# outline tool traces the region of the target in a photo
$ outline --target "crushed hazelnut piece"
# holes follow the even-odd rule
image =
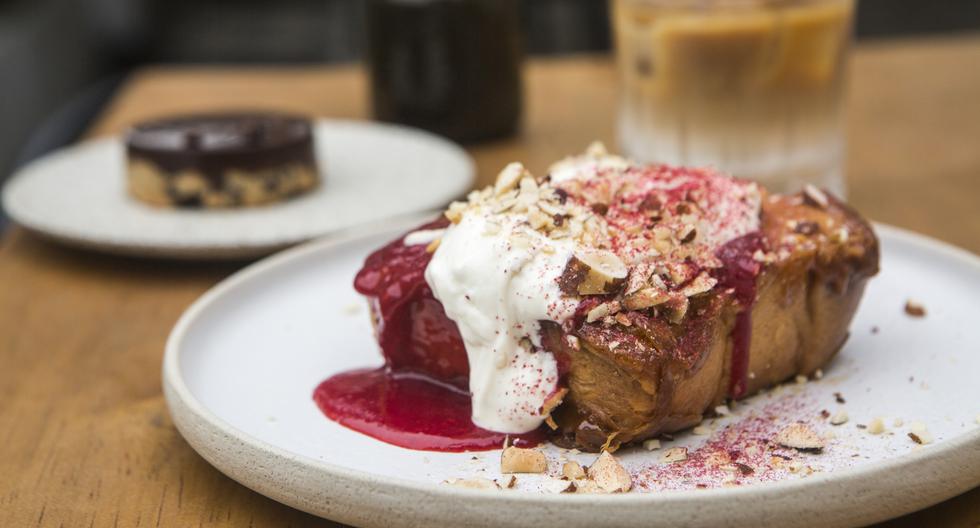
[[[661,457],[661,462],[668,463],[674,463],[683,461],[687,459],[688,448],[684,447],[674,447],[665,451]]]
[[[645,449],[649,451],[660,449],[661,443],[659,439],[647,439],[642,444]]]
[[[715,413],[721,416],[727,416],[731,415],[731,409],[727,405],[723,404],[714,408]]]
[[[607,493],[628,492],[632,487],[632,480],[628,471],[610,454],[604,451],[589,468],[587,474],[590,481],[594,482],[599,491]]]
[[[630,310],[640,310],[665,303],[670,299],[669,293],[655,288],[644,288],[626,297],[623,301],[623,306]]]
[[[916,301],[910,299],[906,301],[904,308],[905,313],[913,317],[920,318],[926,316],[926,310],[924,306],[920,303]]]
[[[696,435],[710,435],[712,430],[708,427],[703,425],[699,425],[692,428],[692,433]]]
[[[819,367],[814,373],[814,378],[818,380],[822,379],[824,375],[824,373],[821,368],[820,370]]]
[[[794,423],[780,430],[776,437],[776,442],[783,446],[792,448],[803,451],[818,451],[822,450],[825,444],[824,440],[814,431],[804,424],[800,423]]]
[[[842,411],[839,411],[831,417],[830,422],[834,426],[841,425],[847,422],[849,418],[846,412]]]
[[[683,227],[678,235],[678,238],[681,243],[684,244],[692,242],[697,236],[697,231],[695,226],[688,224]]]
[[[820,208],[826,208],[829,204],[829,200],[826,194],[820,189],[810,184],[804,185],[804,202],[810,205],[819,207]]]
[[[494,191],[497,196],[502,195],[516,188],[518,184],[524,177],[528,175],[527,171],[521,163],[514,162],[507,165],[498,175],[494,187]]]
[[[802,384],[800,385],[807,383],[808,379],[805,375],[797,375],[795,378],[795,383],[798,384]]]
[[[882,433],[886,430],[884,422],[881,418],[873,418],[867,425],[867,433],[874,435],[878,435]]]
[[[695,296],[709,291],[717,284],[718,280],[705,273],[701,273],[686,286],[682,290],[682,294],[688,297]]]
[[[502,452],[501,459],[501,473],[507,474],[518,473],[544,473],[547,469],[547,460],[542,452],[534,449],[528,449],[513,447],[508,447]]]
[[[460,202],[452,202],[449,207],[444,214],[448,220],[450,220],[453,224],[457,224],[461,221],[463,212],[466,210],[467,206],[466,202]]]
[[[586,321],[590,323],[601,319],[609,315],[614,314],[619,311],[619,303],[615,301],[611,301],[600,304],[591,309],[587,314]]]
[[[893,427],[901,427],[904,423],[904,421],[900,418],[895,418],[893,421]]]
[[[437,249],[439,246],[441,242],[441,238],[438,238],[433,240],[426,246],[425,251],[428,253],[434,253]]]
[[[569,461],[564,463],[562,470],[562,476],[570,480],[577,480],[585,477],[586,475],[585,471],[579,463],[575,461]]]

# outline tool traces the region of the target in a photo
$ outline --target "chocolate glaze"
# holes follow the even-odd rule
[[[279,113],[229,112],[183,116],[146,122],[134,126],[126,135],[127,156],[131,159],[139,159],[152,163],[168,174],[187,170],[200,171],[213,187],[219,187],[225,172],[232,169],[254,171],[292,164],[300,164],[316,168],[311,122],[303,117]]]

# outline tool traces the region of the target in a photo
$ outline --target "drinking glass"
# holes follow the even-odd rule
[[[810,182],[842,195],[844,189],[843,164],[842,98],[845,81],[845,63],[852,32],[854,0],[611,0],[622,93],[618,122],[620,146],[627,155],[640,161],[716,167],[737,176],[757,180],[776,192],[794,191]]]

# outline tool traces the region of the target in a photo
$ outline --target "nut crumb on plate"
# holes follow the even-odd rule
[[[926,316],[926,310],[923,304],[911,299],[906,301],[904,308],[905,313],[910,316],[920,318]]]
[[[547,460],[542,452],[535,449],[528,449],[513,447],[506,447],[501,455],[501,473],[507,474],[518,473],[544,473],[547,469]]]
[[[821,451],[825,445],[824,440],[814,431],[804,424],[800,423],[794,423],[780,430],[776,437],[776,442],[783,446],[803,451]]]
[[[876,417],[870,421],[867,425],[867,433],[874,435],[878,435],[886,431],[883,419]]]
[[[849,418],[845,411],[839,411],[831,417],[830,420],[831,425],[841,425],[847,422]]]
[[[562,476],[569,480],[577,480],[585,477],[586,473],[582,466],[577,461],[567,461],[562,468]]]
[[[915,443],[922,445],[932,443],[934,439],[932,435],[924,424],[920,422],[912,422],[909,426],[909,431],[908,435]]]
[[[614,456],[605,451],[603,451],[593,464],[588,468],[587,475],[589,481],[595,484],[596,491],[604,493],[613,493],[629,491],[632,487],[632,479],[629,473],[618,461]]]
[[[661,447],[661,443],[659,439],[648,439],[643,442],[643,446],[646,450],[650,451],[659,449]],[[980,423],[980,416],[978,416],[978,423]]]
[[[481,490],[496,490],[500,489],[499,485],[495,482],[489,479],[476,477],[477,478],[459,479],[451,479],[444,482],[447,484],[456,487]]]
[[[687,459],[688,449],[685,447],[673,447],[665,451],[661,457],[661,462],[670,463],[680,462]]]

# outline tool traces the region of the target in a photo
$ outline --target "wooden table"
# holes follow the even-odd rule
[[[328,526],[333,525],[264,498],[223,476],[196,455],[180,437],[168,417],[160,387],[160,364],[165,337],[183,309],[209,287],[242,265],[174,263],[116,258],[62,248],[12,228],[0,242],[0,526]],[[871,218],[914,229],[980,253],[980,37],[861,45],[854,57],[850,103],[848,175],[853,203]],[[365,80],[360,69],[315,67],[216,68],[158,67],[135,72],[91,131],[92,136],[114,133],[133,121],[172,112],[258,105],[334,117],[361,118],[367,116]],[[616,76],[607,57],[531,61],[527,68],[526,123],[519,138],[471,147],[484,184],[509,160],[524,160],[534,171],[598,138],[612,144]],[[954,499],[891,523],[887,526],[976,526],[980,519],[980,488]]]

